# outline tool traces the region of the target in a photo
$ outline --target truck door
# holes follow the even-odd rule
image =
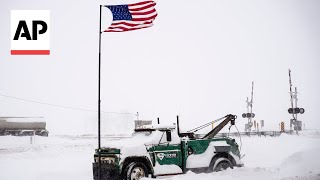
[[[172,135],[177,135],[177,134],[167,130],[168,131],[164,131],[164,133],[160,142],[158,145],[154,146],[154,152],[153,150],[155,161],[155,165],[154,170],[155,175],[172,174],[177,174],[182,173],[182,160],[181,145],[180,141],[171,141],[171,138],[168,137]],[[178,137],[174,137],[175,139]],[[178,139],[180,139],[179,136]]]

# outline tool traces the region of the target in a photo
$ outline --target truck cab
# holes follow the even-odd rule
[[[153,126],[136,129],[132,137],[116,141],[107,142],[104,148],[97,149],[94,155],[93,170],[94,179],[98,180],[100,175],[100,180],[109,179],[114,179],[137,180],[146,177],[154,177],[166,175],[172,175],[185,173],[189,170],[196,172],[210,172],[223,170],[229,168],[244,166],[240,159],[240,153],[238,146],[235,140],[227,137],[221,138],[215,138],[203,139],[192,136],[181,135],[174,126]]]

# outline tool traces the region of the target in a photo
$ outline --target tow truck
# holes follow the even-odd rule
[[[243,166],[238,144],[233,139],[228,137],[216,138],[215,135],[225,126],[230,122],[231,126],[235,124],[236,116],[230,114],[221,118],[198,127],[184,133],[180,133],[179,120],[177,117],[177,128],[175,125],[169,126],[165,126],[157,125],[136,129],[131,138],[124,139],[116,141],[110,141],[102,148],[95,150],[93,166],[93,176],[94,180],[116,180],[120,179],[129,180],[138,180],[144,177],[155,177],[167,175],[174,175],[186,173],[187,171],[200,172],[211,172],[224,170],[228,168],[239,167]],[[221,120],[222,122],[205,135],[201,137],[195,132]]]

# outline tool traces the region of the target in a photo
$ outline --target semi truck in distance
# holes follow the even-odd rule
[[[46,122],[45,122],[43,117],[0,117],[0,136],[10,135],[17,136],[31,136],[35,135],[44,136],[48,136],[49,132],[46,129]]]

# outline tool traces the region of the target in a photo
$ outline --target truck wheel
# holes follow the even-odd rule
[[[221,171],[225,170],[229,168],[233,169],[233,166],[231,162],[226,158],[221,157],[221,158],[216,159],[214,163],[213,164],[210,169],[211,169],[215,172]]]
[[[42,136],[48,137],[48,132],[43,132],[39,135]]]
[[[126,169],[127,169],[126,172],[126,180],[138,180],[143,178],[144,177],[148,177],[148,170],[147,168],[143,163],[139,162],[134,162],[130,163]]]
[[[30,134],[27,132],[24,132],[20,133],[20,136],[28,136]]]

